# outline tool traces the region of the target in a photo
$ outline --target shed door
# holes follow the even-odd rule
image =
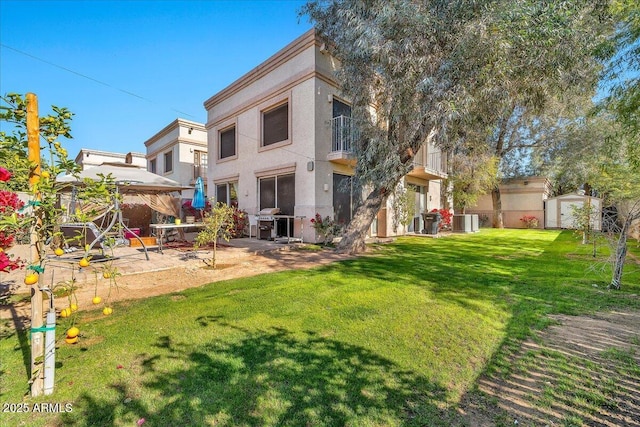
[[[574,201],[570,202],[566,201],[560,201],[561,228],[570,229],[576,228],[575,227],[573,213],[573,209],[582,207],[583,202],[578,202]]]

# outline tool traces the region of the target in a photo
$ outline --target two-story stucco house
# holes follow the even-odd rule
[[[81,148],[74,161],[84,170],[96,166],[111,162],[132,164],[144,168],[147,166],[145,154],[132,152],[126,154],[83,148]]]
[[[351,189],[354,162],[351,146],[355,130],[351,125],[349,100],[340,95],[334,76],[338,63],[328,53],[314,30],[310,30],[242,77],[206,101],[207,119],[206,125],[209,156],[208,197],[235,205],[253,215],[266,208],[279,208],[282,215],[295,216],[292,234],[299,237],[302,232],[305,241],[315,241],[316,237],[310,221],[317,214],[333,217],[337,222],[349,222],[359,198]],[[371,235],[385,236],[423,230],[421,213],[440,206],[441,179],[446,177],[446,157],[433,147],[423,147],[417,154],[413,171],[405,178],[405,184],[414,190],[416,209],[414,221],[407,227],[393,230],[391,206],[381,210],[371,229]]]
[[[204,124],[178,118],[147,140],[144,144],[146,148],[146,163],[147,170],[175,181],[185,186],[191,186],[195,183],[195,179],[200,176],[206,181],[208,161],[207,156],[207,133]],[[192,198],[194,190],[183,190],[182,198]]]

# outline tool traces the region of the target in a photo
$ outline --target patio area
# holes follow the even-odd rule
[[[79,268],[78,261],[84,253],[80,250],[70,252],[58,257],[52,253],[48,253],[46,266],[41,278],[43,284],[56,285],[70,280],[74,277],[78,285],[95,280],[98,273],[98,280],[104,280],[101,273],[105,267],[113,269],[123,276],[134,274],[154,272],[171,269],[177,267],[204,266],[203,260],[211,258],[212,248],[201,248],[197,250],[193,249],[192,238],[187,241],[174,241],[163,244],[163,253],[160,253],[156,245],[147,247],[148,261],[142,247],[118,246],[113,249],[113,259],[102,257],[97,249],[90,252],[93,257],[89,267]],[[259,254],[275,251],[282,251],[301,244],[291,243],[282,243],[245,237],[219,243],[216,258],[218,264],[237,264],[240,260]],[[0,278],[0,295],[6,295],[10,289],[16,293],[29,293],[29,288],[22,283],[26,273],[23,269],[3,274]],[[29,259],[29,245],[20,245],[12,248],[10,252],[23,259]]]

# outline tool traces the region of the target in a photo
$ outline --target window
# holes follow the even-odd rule
[[[356,185],[352,176],[333,173],[333,197],[334,219],[337,224],[348,224],[352,218],[353,213],[361,202],[360,198],[355,190]]]
[[[149,171],[155,174],[156,172],[157,174],[157,162],[155,158],[149,161]]]
[[[200,177],[204,179],[207,177],[207,152],[195,150],[194,153],[194,179]]]
[[[169,173],[173,171],[173,151],[169,151],[164,153],[164,173]]]
[[[288,106],[288,102],[273,109],[263,112],[262,121],[262,145],[266,146],[280,142],[285,141],[289,139],[289,132],[288,119],[289,115]]]
[[[237,194],[238,184],[237,182],[231,182],[229,183],[224,183],[216,184],[216,202],[226,203],[229,206],[238,207],[238,198]]]
[[[286,174],[273,177],[263,178],[259,180],[259,193],[260,210],[267,208],[271,208],[275,207],[280,209],[280,214],[285,215],[294,215],[295,199],[295,174]]]
[[[219,159],[223,159],[235,156],[236,154],[236,130],[234,126],[219,133]]]
[[[348,105],[334,98],[333,101],[332,106],[333,114],[333,118],[336,118],[342,116],[347,117],[351,117],[351,107]]]

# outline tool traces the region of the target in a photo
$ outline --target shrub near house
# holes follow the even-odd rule
[[[449,210],[445,209],[432,209],[431,212],[433,213],[437,212],[440,214],[441,218],[439,225],[439,231],[446,230],[450,230],[451,228],[451,224],[453,215],[452,214]]]
[[[524,223],[525,227],[530,229],[534,228],[538,228],[539,222],[537,217],[530,215],[526,215],[521,218],[520,217],[520,221]]]

